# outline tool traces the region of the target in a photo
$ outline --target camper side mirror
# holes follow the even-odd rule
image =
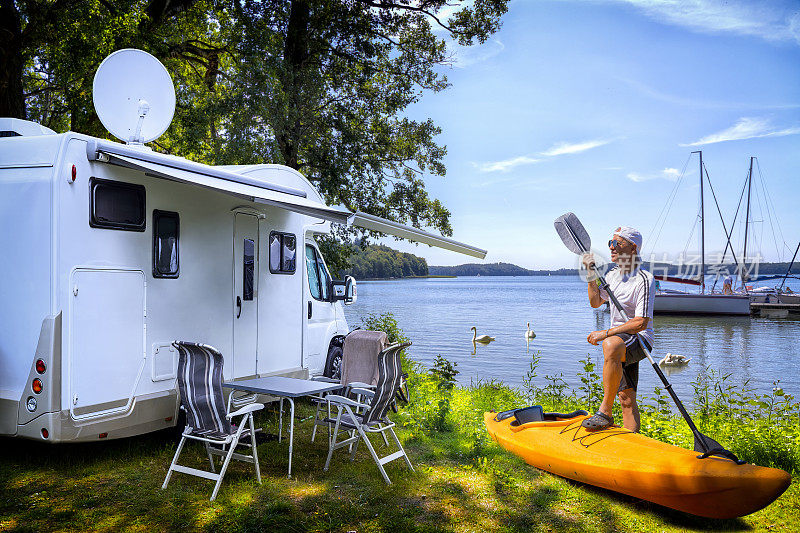
[[[331,281],[331,301],[342,301],[346,306],[356,302],[357,296],[357,287],[356,280],[351,276],[347,276],[345,280],[337,281]]]

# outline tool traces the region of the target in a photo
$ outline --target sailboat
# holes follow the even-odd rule
[[[744,238],[743,261],[741,272],[741,278],[742,284],[748,294],[752,303],[800,304],[800,294],[794,293],[785,285],[787,278],[792,277],[791,271],[800,248],[799,242],[785,275],[764,275],[749,277],[747,266],[747,251],[750,216],[750,208],[752,192],[753,162],[756,158],[751,156],[747,182],[747,199]],[[782,279],[780,286],[770,287],[765,286],[754,288],[745,284],[749,282],[756,282]]]
[[[655,294],[654,313],[661,314],[692,315],[750,315],[750,297],[746,294],[727,294],[706,292],[705,273],[706,268],[705,257],[705,227],[704,204],[704,171],[702,151],[697,151],[700,162],[700,209],[701,231],[701,263],[698,279],[693,280],[662,276],[654,276],[658,280],[686,283],[700,286],[700,293],[691,293],[672,290],[660,290]],[[726,236],[728,233],[725,227]]]

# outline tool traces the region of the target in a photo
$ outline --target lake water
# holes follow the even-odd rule
[[[540,351],[539,386],[547,384],[542,376],[563,373],[564,380],[575,389],[580,382],[576,374],[582,367],[581,361],[589,354],[598,365],[597,372],[602,373],[602,349],[586,343],[588,332],[609,328],[609,314],[589,307],[585,283],[575,276],[552,277],[465,277],[359,282],[357,303],[345,308],[351,328],[361,324],[361,318],[369,313],[393,312],[402,330],[413,342],[409,356],[429,367],[438,354],[457,364],[459,382],[465,384],[481,379],[494,379],[519,387],[529,367],[532,352]],[[746,381],[759,392],[769,392],[777,379],[786,392],[800,398],[800,320],[739,317],[681,317],[657,315],[654,320],[655,338],[654,358],[661,359],[668,351],[692,358],[688,366],[670,372],[669,378],[679,396],[687,402],[692,398],[692,383],[705,364],[720,373],[731,374],[732,383],[739,385]],[[646,360],[640,366],[639,392],[652,396],[654,387],[662,384]],[[486,346],[478,345],[474,355],[471,326],[477,326],[478,333],[493,336],[497,340]],[[524,337],[527,321],[537,336],[528,345]],[[800,290],[795,280],[791,289]]]

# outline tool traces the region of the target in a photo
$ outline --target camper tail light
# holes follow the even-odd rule
[[[35,366],[37,373],[42,374],[46,371],[46,366],[43,360],[39,358],[36,362]]]
[[[44,439],[47,439],[49,436],[49,432],[47,428],[42,428],[41,430],[41,434]]]
[[[33,412],[36,410],[37,406],[37,401],[35,397],[31,396],[30,395],[27,399],[26,403],[26,407],[29,412]]]
[[[74,183],[76,180],[77,176],[77,172],[76,165],[73,164],[71,170],[71,178],[70,183]]]
[[[38,378],[37,378],[33,380],[32,385],[32,389],[34,393],[38,394],[42,392],[43,388],[42,381]]]

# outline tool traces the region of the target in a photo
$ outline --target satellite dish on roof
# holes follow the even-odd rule
[[[171,77],[162,63],[149,53],[136,49],[121,49],[106,57],[97,70],[93,83],[93,99],[95,110],[105,128],[115,136],[129,144],[141,144],[155,140],[168,128],[174,115],[176,97]]]

